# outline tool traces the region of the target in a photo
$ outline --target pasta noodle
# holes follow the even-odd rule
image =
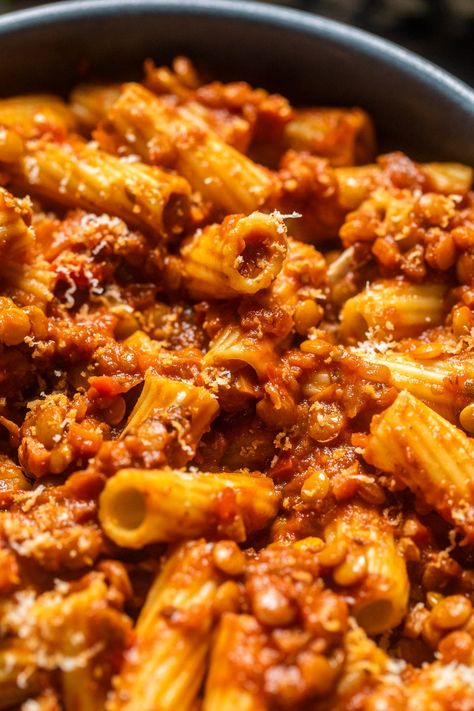
[[[75,117],[70,109],[58,96],[43,94],[13,97],[0,100],[0,126],[14,129],[24,138],[37,138],[43,135],[49,135],[54,139],[63,138],[76,127]]]
[[[116,137],[126,143],[148,163],[171,163],[191,184],[194,189],[200,191],[205,199],[210,200],[222,209],[232,213],[251,212],[261,206],[270,196],[275,186],[268,172],[225,143],[191,112],[184,107],[177,108],[170,106],[139,85],[129,84],[124,86],[123,92],[108,113],[102,129],[109,141]]]
[[[354,351],[364,362],[389,368],[390,374],[390,383],[400,390],[406,390],[430,406],[449,420],[456,422],[460,412],[469,405],[470,399],[468,390],[470,382],[474,375],[474,364],[471,357],[461,358],[451,357],[446,358],[430,357],[430,351],[429,347],[424,351],[421,347],[418,360],[415,354],[406,354],[389,351],[385,353]],[[428,359],[423,359],[424,352],[428,355]],[[431,354],[436,356],[436,347]]]
[[[57,144],[41,141],[37,143],[29,143],[27,151],[20,161],[12,166],[15,181],[35,194],[58,202],[67,206],[78,206],[97,212],[109,212],[142,229],[149,230],[158,237],[167,237],[181,232],[185,224],[189,202],[189,186],[183,178],[137,163],[128,163],[79,141]]]
[[[230,711],[236,707],[244,711],[265,711],[267,706],[258,689],[246,688],[235,674],[235,669],[230,654],[238,654],[239,647],[243,647],[245,640],[254,635],[258,636],[259,628],[252,616],[227,613],[222,616],[212,649],[209,675],[207,681],[204,702],[204,711]]]
[[[144,388],[121,434],[121,439],[132,433],[138,433],[155,419],[168,419],[178,432],[178,445],[170,457],[178,466],[184,464],[192,458],[202,436],[209,428],[211,422],[218,412],[219,407],[215,399],[206,389],[161,376],[149,371],[145,374]]]
[[[365,572],[360,582],[355,582],[353,612],[360,625],[370,634],[379,634],[397,626],[403,618],[407,609],[409,590],[409,584],[405,562],[397,550],[393,534],[389,525],[375,509],[355,503],[342,507],[325,530],[326,541],[330,544],[336,542],[346,541],[348,546],[347,558],[334,569],[333,576],[336,583],[343,586],[348,583],[353,584],[352,577],[356,559]]]
[[[17,200],[5,190],[0,188],[0,254],[2,258],[0,268],[0,279],[3,285],[15,290],[18,298],[22,294],[34,296],[38,304],[43,305],[52,299],[52,289],[55,279],[54,274],[47,263],[39,255],[34,231],[30,224],[32,216],[31,208],[27,200]]]
[[[221,225],[212,225],[199,232],[183,245],[181,252],[186,286],[194,298],[230,298],[248,294],[253,294],[268,287],[280,271],[286,254],[286,229],[283,221],[277,214],[271,215],[255,212],[248,216],[228,216]]]
[[[114,695],[107,705],[107,711],[127,710],[154,711],[158,708],[162,711],[178,709],[191,709],[198,692],[205,671],[206,655],[209,648],[212,619],[212,607],[220,577],[212,562],[212,545],[202,540],[182,545],[171,554],[151,587],[144,607],[137,622],[135,644],[115,685]],[[168,613],[171,609],[177,617],[175,623]],[[200,612],[198,616],[193,618],[193,610]]]
[[[229,325],[222,329],[211,343],[204,360],[205,365],[233,364],[237,366],[248,365],[256,372],[259,377],[264,378],[269,365],[276,362],[276,358],[274,344],[270,338],[259,338],[243,333],[238,325]]]
[[[16,643],[8,643],[0,645],[0,709],[7,709],[23,702],[32,694],[36,693],[41,687],[41,677],[38,672],[33,655],[23,645]],[[21,685],[17,683],[18,675],[21,679]]]
[[[114,103],[120,95],[120,85],[85,85],[78,85],[72,92],[70,96],[71,108],[80,125],[87,130],[91,130],[95,128],[99,122]]]
[[[105,708],[106,694],[104,690],[94,678],[93,670],[89,665],[84,668],[79,668],[62,674],[62,690],[64,698],[64,705],[67,711],[71,710],[80,711],[98,711]]]
[[[346,302],[341,312],[341,332],[344,337],[362,340],[369,331],[373,337],[383,340],[387,337],[397,339],[418,335],[427,328],[438,325],[442,319],[445,307],[444,302],[445,286],[441,284],[412,285],[401,281],[390,283],[379,282],[372,284],[364,291]]]
[[[288,147],[296,150],[313,152],[317,155],[327,157],[333,165],[338,166],[364,164],[370,161],[374,155],[375,145],[374,131],[370,117],[363,110],[356,108],[351,110],[322,108],[316,109],[298,110],[296,115],[287,125],[285,131],[285,139]]]
[[[375,165],[362,166],[338,167],[335,171],[339,192],[339,202],[347,210],[352,210],[358,207],[362,202],[380,183],[385,184],[386,180],[382,169]],[[424,180],[428,179],[430,187],[440,192],[448,194],[464,194],[470,190],[473,179],[473,173],[471,168],[462,164],[454,163],[427,163],[420,166],[420,178]]]
[[[24,148],[22,139],[15,131],[4,126],[0,126],[0,160],[5,163],[17,162],[23,153]]]
[[[371,428],[372,434],[365,451],[365,459],[383,470],[394,474],[449,520],[469,532],[471,528],[472,493],[470,485],[474,464],[474,442],[461,431],[404,390],[392,405],[374,421]]]
[[[107,483],[100,501],[100,519],[104,530],[110,538],[120,545],[133,548],[140,548],[152,542],[173,541],[202,536],[224,535],[238,541],[244,541],[249,534],[264,527],[276,512],[279,500],[271,481],[266,478],[243,473],[196,474],[169,470],[128,470],[121,470]]]

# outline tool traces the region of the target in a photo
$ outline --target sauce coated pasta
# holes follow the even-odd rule
[[[142,83],[78,85],[67,102],[48,94],[0,99],[0,711],[474,711],[474,199],[471,168],[457,163],[417,163],[399,151],[377,157],[373,122],[362,108],[293,107],[285,98],[239,82],[204,81],[189,60],[179,56],[168,69],[146,61]]]

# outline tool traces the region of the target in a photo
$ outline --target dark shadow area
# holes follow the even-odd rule
[[[410,49],[446,69],[474,87],[474,0],[278,0],[278,4],[317,13],[323,16],[342,21],[374,33]],[[31,0],[0,0],[0,13],[42,4]]]

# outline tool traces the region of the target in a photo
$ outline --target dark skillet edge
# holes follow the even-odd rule
[[[346,46],[354,46],[379,59],[382,53],[402,68],[422,73],[428,80],[439,88],[439,83],[443,84],[471,106],[474,114],[474,91],[468,85],[437,65],[406,49],[392,42],[355,27],[307,12],[265,3],[258,3],[245,0],[125,0],[77,0],[68,0],[50,5],[40,5],[31,9],[10,12],[0,18],[0,33],[53,22],[81,18],[85,14],[103,16],[128,13],[134,14],[138,11],[145,14],[150,11],[164,14],[170,11],[179,14],[188,15],[190,11],[196,14],[213,16],[217,13],[230,18],[235,17],[252,21],[268,22],[314,35],[324,35]]]
[[[438,157],[431,147],[441,146],[439,159],[465,160],[474,164],[474,145],[469,146],[469,125],[474,125],[474,90],[444,70],[404,48],[359,29],[301,11],[260,3],[225,0],[119,0],[73,0],[10,13],[0,18],[0,36],[10,40],[38,29],[59,28],[78,21],[122,20],[171,15],[182,18],[184,23],[191,18],[210,22],[227,20],[246,25],[254,31],[293,34],[304,42],[319,41],[324,46],[323,53],[337,52],[345,54],[346,65],[349,71],[353,68],[347,61],[348,54],[354,53],[356,60],[353,65],[371,65],[372,75],[379,73],[377,90],[365,88],[365,96],[378,93],[374,107],[361,99],[361,104],[376,114],[385,100],[394,109],[386,134],[394,139],[385,142],[384,148],[395,147],[400,135],[402,149],[410,150],[420,138],[419,157],[425,159]],[[423,139],[420,133],[420,126],[430,134],[430,140]],[[346,95],[343,88],[341,92],[342,104]],[[389,82],[395,78],[397,86],[393,87]],[[251,42],[255,53],[255,37]],[[433,116],[428,116],[433,104]],[[382,133],[386,128],[382,119]],[[348,103],[355,102],[350,97]]]

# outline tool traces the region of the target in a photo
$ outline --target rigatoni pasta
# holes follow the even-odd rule
[[[340,545],[346,542],[348,549],[344,560],[333,569],[333,578],[336,584],[353,586],[353,613],[360,625],[370,634],[379,634],[387,631],[398,625],[406,613],[409,593],[409,584],[405,561],[398,551],[390,525],[375,508],[355,502],[339,509],[333,521],[325,528],[325,538],[328,545]]]
[[[143,389],[120,435],[122,439],[131,435],[139,436],[143,429],[153,427],[154,422],[162,422],[175,429],[177,434],[177,441],[172,445],[173,451],[168,452],[170,461],[179,466],[192,459],[202,436],[209,428],[212,421],[218,412],[219,406],[215,397],[205,388],[186,383],[156,374],[150,370],[145,373]]]
[[[436,355],[440,348],[436,345],[424,344],[419,347],[419,352],[405,353],[398,353],[388,349],[385,353],[379,353],[375,351],[354,349],[354,353],[366,363],[387,368],[390,373],[390,384],[400,391],[406,390],[419,399],[429,405],[447,419],[456,423],[460,414],[470,403],[470,383],[474,375],[474,362],[469,354],[461,358],[454,356],[443,358]]]
[[[19,136],[17,132],[10,128],[0,125],[0,160],[5,163],[11,163],[17,161],[22,155],[24,148],[23,139]]]
[[[265,477],[244,472],[198,473],[168,470],[149,470],[125,469],[119,471],[107,484],[101,496],[99,516],[105,532],[113,540],[124,547],[139,548],[153,542],[169,542],[203,536],[213,537],[222,535],[241,542],[254,532],[264,527],[273,517],[278,507],[279,497],[271,481]]]
[[[190,190],[187,181],[180,177],[139,163],[125,162],[107,153],[102,152],[80,140],[75,139],[58,145],[44,141],[30,142],[25,153],[18,162],[12,165],[13,178],[16,182],[34,194],[67,206],[79,206],[98,213],[107,212],[122,218],[131,225],[150,231],[158,238],[168,237],[182,232],[187,218]]]
[[[474,441],[462,431],[415,398],[406,391],[402,391],[393,404],[372,423],[371,434],[364,453],[366,460],[383,470],[393,474],[440,512],[445,518],[459,526],[467,533],[471,532],[473,496],[471,485],[474,469]]]
[[[0,126],[10,128],[19,133],[22,138],[36,138],[45,134],[56,140],[63,138],[70,132],[74,131],[76,127],[75,117],[70,107],[56,95],[38,94],[13,97],[0,100]]]
[[[293,107],[288,99],[240,81],[207,80],[186,57],[177,57],[169,68],[146,61],[143,82],[80,84],[67,101],[46,93],[0,99],[0,709],[7,711],[370,711],[472,711],[474,691],[474,578],[472,574],[474,490],[474,200],[472,167],[456,163],[418,163],[399,151],[377,156],[373,119],[360,107]]]
[[[418,335],[429,327],[435,326],[441,323],[445,308],[444,296],[447,288],[442,284],[432,284],[414,285],[400,281],[392,282],[379,282],[372,284],[363,291],[346,302],[341,311],[341,334],[346,338],[361,341],[369,332],[372,337],[382,340],[389,338],[398,339]]]
[[[120,95],[120,85],[110,84],[79,84],[72,92],[70,96],[71,109],[76,118],[81,126],[88,130],[94,129]]]
[[[319,156],[327,157],[333,165],[337,166],[365,164],[372,160],[375,150],[375,140],[372,122],[368,114],[360,109],[341,109],[321,108],[297,110],[295,117],[285,126],[285,141],[288,147],[296,150],[312,152]]]
[[[16,642],[5,642],[0,647],[0,687],[1,691],[0,704],[0,709],[4,710],[28,700],[30,696],[38,692],[43,684],[35,662],[34,656],[24,644]],[[20,676],[21,684],[17,682]]]
[[[204,358],[204,365],[209,366],[233,366],[237,368],[247,365],[251,367],[260,378],[265,378],[268,367],[276,362],[275,344],[271,338],[265,337],[260,338],[256,335],[244,333],[238,325],[231,324],[219,331],[211,342],[208,350]]]
[[[267,705],[259,689],[250,685],[246,686],[236,673],[233,655],[238,655],[246,642],[254,636],[258,639],[260,632],[259,627],[254,618],[248,615],[237,615],[233,613],[225,613],[222,617],[213,642],[209,673],[207,680],[204,701],[204,711],[230,711],[236,707],[244,711],[265,711]]]
[[[0,278],[4,286],[8,288],[10,294],[15,295],[20,302],[35,299],[38,306],[42,307],[53,298],[52,290],[56,279],[53,271],[47,261],[41,255],[34,231],[31,226],[32,214],[31,205],[27,199],[17,200],[5,190],[0,188],[0,253],[1,257]]]
[[[171,553],[149,591],[147,599],[137,622],[135,644],[129,652],[123,669],[115,684],[114,692],[106,707],[108,711],[155,711],[158,707],[162,711],[178,709],[185,711],[192,708],[204,675],[213,619],[213,605],[221,577],[212,560],[212,544],[201,540],[184,544]],[[198,608],[200,613],[198,618],[194,615]]]
[[[124,86],[120,96],[110,109],[98,135],[105,144],[120,141],[129,146],[131,151],[139,154],[146,162],[170,164],[191,183],[194,189],[200,191],[204,198],[211,201],[221,209],[231,213],[252,212],[265,203],[275,189],[274,180],[268,171],[223,142],[205,123],[199,120],[195,113],[184,108],[171,106],[138,84],[129,84]]]
[[[183,243],[181,251],[185,284],[193,298],[228,298],[254,294],[263,289],[268,288],[281,269],[286,255],[286,228],[282,219],[277,212],[272,215],[255,212],[247,216],[238,215],[227,217],[222,224],[208,226]]]

